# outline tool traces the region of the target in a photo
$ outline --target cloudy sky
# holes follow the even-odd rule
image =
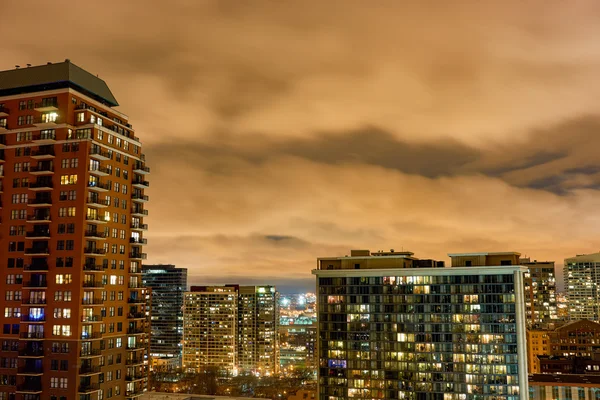
[[[445,259],[448,252],[517,251],[539,260],[555,260],[560,267],[565,256],[600,251],[600,3],[594,0],[573,2],[425,1],[414,2],[386,1],[278,1],[176,0],[153,2],[139,0],[90,2],[3,0],[2,9],[0,69],[68,59],[106,80],[142,139],[151,170],[149,252],[150,263],[170,263],[189,268],[190,283],[275,283],[286,292],[313,287],[312,269],[318,256],[345,255],[352,248],[411,250],[420,257]]]

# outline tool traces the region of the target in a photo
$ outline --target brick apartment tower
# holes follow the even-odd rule
[[[0,383],[0,399],[45,400],[73,400],[127,399],[139,397],[147,386],[148,294],[141,284],[145,224],[144,223],[148,168],[145,164],[140,142],[126,116],[112,107],[119,105],[104,81],[67,61],[63,62],[0,72],[0,272],[0,305],[2,312]]]

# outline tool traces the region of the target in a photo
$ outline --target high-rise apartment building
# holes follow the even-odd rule
[[[118,103],[105,82],[66,60],[60,63],[0,72],[0,270],[3,276],[0,285],[0,308],[3,313],[0,340],[2,348],[0,399],[67,399],[90,400],[135,398],[141,395],[147,381],[148,297],[141,280],[141,262],[145,257],[143,232],[148,228],[144,223],[148,167],[146,167],[140,144],[126,115],[115,109]]]
[[[528,268],[524,281],[524,289],[526,316],[527,327],[530,329],[554,329],[555,325],[558,320],[557,308],[556,289],[555,262],[551,261],[532,261],[528,258],[520,258],[519,264]]]
[[[318,394],[320,400],[343,400],[351,398],[414,399],[432,400],[485,399],[528,399],[526,360],[525,321],[523,301],[523,275],[527,269],[518,266],[519,253],[485,253],[451,254],[453,268],[443,268],[443,263],[430,260],[419,260],[409,252],[383,252],[371,253],[367,250],[354,250],[349,257],[318,258],[317,269],[313,271],[317,279],[320,360]]]
[[[239,286],[238,320],[238,360],[240,372],[252,372],[263,377],[279,373],[279,347],[278,342],[279,320],[279,311],[278,307],[279,295],[274,286]]]
[[[264,376],[269,376],[279,372],[279,351],[278,340],[279,318],[277,305],[279,295],[274,286],[250,286],[226,285],[209,287],[199,286],[192,286],[191,291],[185,294],[184,313],[183,365],[186,370],[193,371],[203,365],[219,366],[228,372]],[[234,338],[229,337],[231,331],[235,332]],[[232,355],[230,350],[232,345],[234,349]]]
[[[183,368],[189,372],[199,372],[204,370],[208,367],[214,367],[229,375],[237,375],[237,327],[238,317],[237,313],[238,301],[238,294],[235,287],[211,286],[207,287],[193,286],[190,292],[185,292],[184,311],[183,364]]]
[[[570,320],[588,319],[599,323],[600,305],[600,292],[598,288],[600,284],[600,253],[592,253],[594,254],[580,255],[564,260],[564,286],[567,293],[568,303],[568,316]]]
[[[181,350],[183,334],[183,312],[184,294],[187,289],[187,268],[177,268],[173,265],[142,265],[142,279],[144,286],[152,289],[151,323],[150,354],[153,361],[163,358],[179,358],[179,367],[181,363]]]

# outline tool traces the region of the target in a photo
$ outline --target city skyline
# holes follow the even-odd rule
[[[328,254],[345,255],[348,248],[395,249],[447,261],[446,252],[517,250],[534,261],[555,261],[558,285],[561,289],[563,259],[597,251],[600,169],[594,155],[600,123],[595,99],[600,92],[595,70],[600,54],[592,38],[600,32],[597,3],[546,4],[542,13],[535,5],[486,3],[431,8],[393,3],[367,9],[356,2],[277,4],[259,1],[250,6],[236,3],[176,1],[170,5],[107,1],[91,14],[84,4],[60,2],[32,6],[12,2],[3,8],[10,17],[0,29],[11,40],[4,43],[0,70],[69,60],[107,81],[142,138],[152,172],[147,264],[172,264],[189,270],[189,284],[274,284],[284,293],[314,289],[314,259]]]

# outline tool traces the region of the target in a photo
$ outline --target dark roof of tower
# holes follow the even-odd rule
[[[63,62],[37,66],[0,71],[0,96],[4,96],[39,91],[57,89],[67,87],[71,87],[105,104],[112,106],[117,106],[119,105],[108,86],[103,80],[72,63],[68,59]]]

